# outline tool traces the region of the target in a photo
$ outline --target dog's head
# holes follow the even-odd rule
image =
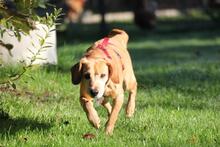
[[[119,78],[117,73],[117,69],[115,69],[114,65],[111,64],[106,61],[107,60],[101,59],[96,59],[88,58],[88,59],[85,57],[81,59],[79,63],[76,64],[71,68],[72,82],[75,85],[81,83],[81,89],[82,93],[87,94],[94,98],[99,98],[103,97],[105,91],[105,87],[109,80],[110,80],[115,83],[117,83],[119,82]]]

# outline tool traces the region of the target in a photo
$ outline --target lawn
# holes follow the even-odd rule
[[[200,146],[220,146],[220,27],[205,19],[192,20],[184,19],[161,19],[158,24],[158,29],[151,31],[142,31],[129,22],[117,22],[109,24],[109,28],[118,27],[123,28],[130,34],[130,40],[128,46],[132,59],[136,76],[138,81],[138,91],[136,103],[136,111],[135,116],[131,119],[125,118],[124,106],[121,112],[115,128],[114,135],[110,137],[105,135],[104,130],[107,113],[103,107],[97,105],[96,108],[100,114],[102,127],[98,130],[94,129],[88,122],[79,102],[79,87],[71,85],[70,74],[70,67],[79,60],[83,53],[89,46],[93,42],[100,37],[98,30],[98,25],[81,25],[77,29],[70,31],[58,33],[58,48],[59,64],[55,66],[37,67],[28,72],[32,75],[32,78],[24,75],[16,84],[18,89],[14,90],[1,88],[0,93],[0,146],[101,146]],[[86,133],[91,133],[95,134],[96,138],[91,140],[86,140],[81,137]]]

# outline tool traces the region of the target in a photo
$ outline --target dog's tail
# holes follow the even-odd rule
[[[129,37],[127,33],[123,30],[119,29],[114,29],[109,33],[108,37],[111,38],[116,38],[116,39],[121,41],[124,45],[125,49],[127,49],[127,45]]]

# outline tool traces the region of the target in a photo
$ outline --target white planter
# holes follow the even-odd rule
[[[36,53],[39,49],[40,44],[39,43],[39,36],[45,37],[45,31],[42,27],[47,28],[44,24],[37,24],[35,30],[31,30],[29,35],[21,35],[21,39],[19,42],[18,40],[11,31],[8,30],[8,31],[4,33],[3,38],[0,38],[4,44],[12,44],[13,46],[12,50],[11,51],[12,57],[6,48],[4,46],[0,45],[0,63],[7,64],[15,64],[21,61],[25,61],[27,65],[29,62],[30,64],[30,57],[34,56],[31,52]],[[32,64],[57,64],[57,58],[56,39],[56,31],[51,31],[53,32],[50,32],[49,36],[46,40],[46,42],[50,42],[50,47],[45,49],[45,51],[40,52],[39,59],[35,60],[36,61]],[[32,50],[30,52],[28,49]],[[33,47],[32,43],[33,44],[35,45]],[[44,59],[46,60],[41,60]]]

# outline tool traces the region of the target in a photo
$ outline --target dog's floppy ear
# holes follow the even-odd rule
[[[114,29],[109,33],[108,37],[111,37],[109,38],[114,37],[115,37],[122,41],[123,41],[123,43],[127,46],[128,41],[129,37],[127,33],[123,30],[118,29]]]
[[[116,64],[107,63],[109,71],[109,79],[111,79],[111,81],[117,84],[119,83],[119,77],[118,68],[116,66],[118,65]]]
[[[88,61],[87,60],[86,58],[82,58],[79,63],[76,63],[71,69],[72,82],[75,86],[76,85],[80,83],[82,78],[82,74],[83,64],[84,64]]]
[[[71,71],[72,83],[75,85],[79,84],[81,82],[82,74],[82,65],[80,61],[79,63],[76,63],[73,67],[72,65]]]

